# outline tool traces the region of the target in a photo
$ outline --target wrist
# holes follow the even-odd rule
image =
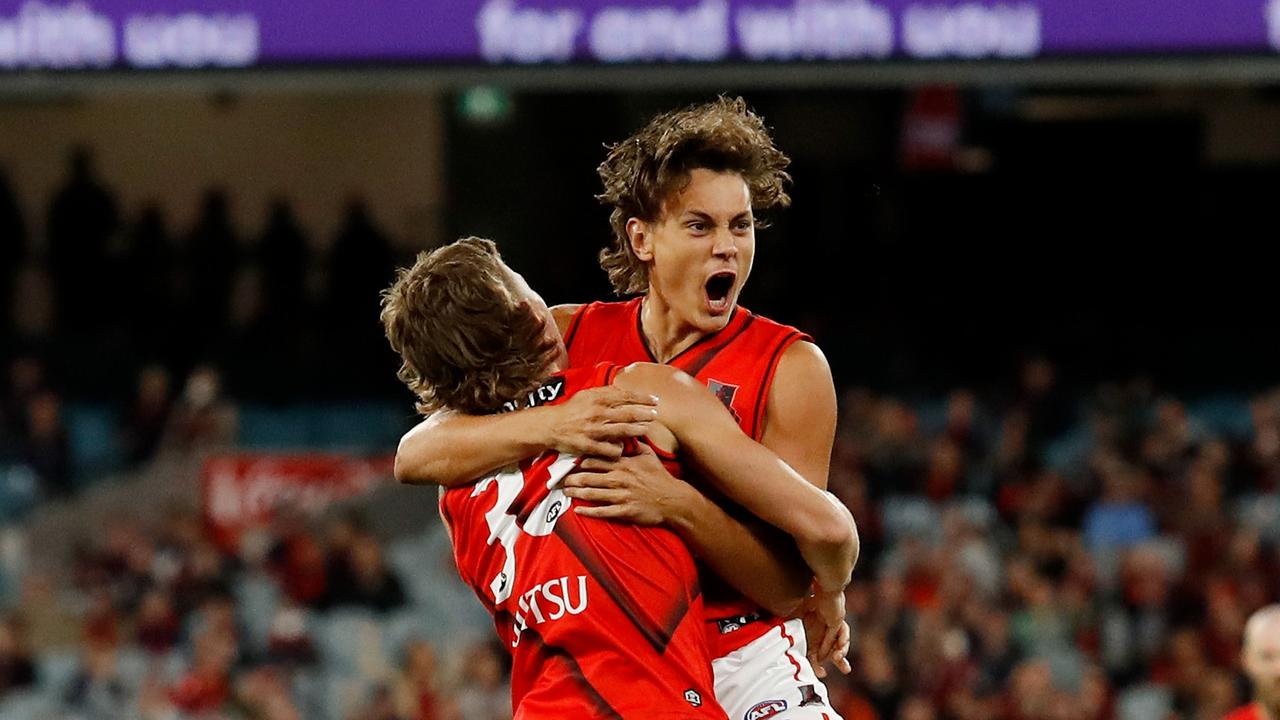
[[[705,506],[711,502],[704,496],[682,481],[677,481],[673,495],[667,496],[661,504],[663,519],[664,524],[681,536],[686,539],[691,536],[698,518],[705,515]]]
[[[542,406],[520,411],[512,414],[523,422],[522,436],[528,439],[524,448],[526,455],[537,454],[547,450],[560,449],[560,439],[556,431],[555,415],[557,407]]]

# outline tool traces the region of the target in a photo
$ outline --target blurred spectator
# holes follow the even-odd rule
[[[200,217],[188,233],[183,251],[183,270],[180,283],[186,302],[187,313],[182,324],[196,349],[202,349],[204,344],[200,336],[219,338],[225,323],[232,278],[237,266],[240,253],[237,235],[232,223],[228,195],[220,189],[211,189],[205,193]]]
[[[0,420],[3,420],[6,440],[15,445],[11,452],[19,452],[20,443],[26,438],[29,432],[29,424],[28,411],[31,400],[46,387],[46,382],[44,365],[35,357],[28,355],[19,355],[10,362],[7,368],[7,383],[0,388],[0,401],[4,402],[0,410]]]
[[[28,403],[25,460],[39,477],[43,492],[50,496],[64,496],[72,492],[70,444],[66,428],[63,423],[60,400],[53,392],[44,391],[31,398]]]
[[[63,308],[61,302],[56,297],[55,287],[48,273],[39,265],[29,263],[17,269],[12,291],[6,299],[11,309],[10,319],[15,341],[20,347],[41,348],[51,345],[55,339],[54,335],[55,325]]]
[[[346,327],[365,321],[369,317],[376,316],[379,294],[390,283],[394,261],[389,241],[375,223],[366,204],[360,200],[353,200],[348,205],[344,221],[331,249],[328,264],[328,277],[330,309],[328,315]]]
[[[112,645],[90,643],[86,645],[82,653],[80,665],[64,693],[68,707],[82,717],[98,720],[124,720],[129,717],[132,703],[132,690],[120,673],[117,648]]]
[[[350,714],[347,720],[408,720],[409,716],[401,715],[397,709],[392,690],[385,685],[379,684],[372,689],[365,704]]]
[[[173,585],[175,603],[180,608],[186,610],[202,606],[206,613],[221,607],[230,589],[230,562],[210,540],[202,539],[188,549],[179,573]],[[229,609],[222,614],[231,614]]]
[[[395,717],[411,720],[450,720],[457,715],[442,696],[439,689],[439,674],[434,649],[426,641],[416,640],[408,643],[403,651],[403,664],[391,692]],[[464,711],[462,717],[466,720],[488,720],[489,715],[473,714]],[[505,696],[505,703],[509,710],[510,693]],[[487,708],[482,702],[476,709],[482,711]],[[464,667],[464,672],[469,674],[471,667]],[[469,665],[472,659],[469,655],[465,662]],[[497,682],[501,683],[500,670]]]
[[[162,208],[154,204],[148,204],[141,211],[127,237],[124,256],[118,282],[124,302],[124,313],[138,350],[148,356],[159,356],[168,350],[177,311],[176,282],[177,257]]]
[[[329,580],[329,604],[333,606],[347,605],[364,607],[379,612],[385,612],[400,607],[407,601],[401,581],[386,564],[380,542],[371,533],[360,533],[352,541],[345,566],[339,566],[339,573]]]
[[[225,447],[234,440],[236,429],[236,414],[234,406],[222,396],[221,377],[218,371],[210,366],[199,366],[192,371],[187,380],[181,399],[172,412],[170,437],[180,451],[193,452]]]
[[[86,645],[94,647],[118,647],[121,642],[123,620],[115,605],[108,589],[104,586],[99,586],[90,590],[83,623],[83,640]]]
[[[510,684],[505,677],[501,649],[488,643],[474,645],[467,653],[463,663],[461,684],[455,694],[458,714],[465,720],[510,720],[512,716]]]
[[[137,644],[152,654],[161,655],[167,653],[176,646],[180,638],[181,624],[170,595],[162,589],[151,589],[143,598],[137,615],[136,628]]]
[[[97,318],[105,283],[101,269],[106,266],[107,255],[112,237],[119,229],[119,217],[115,198],[96,175],[90,150],[83,146],[72,149],[69,159],[69,178],[55,196],[49,211],[47,230],[49,267],[57,282],[59,305],[69,325],[78,328]]]
[[[138,465],[150,460],[157,452],[167,427],[172,406],[170,374],[163,366],[151,365],[146,367],[139,373],[135,397],[121,420],[121,442],[127,462],[131,465]]]
[[[1280,489],[1280,389],[1255,399],[1251,405],[1252,436],[1246,451],[1245,462],[1250,466],[1251,482],[1247,489],[1263,492],[1273,492]]]
[[[21,211],[4,167],[0,165],[0,298],[8,298],[11,289],[12,273],[26,257],[27,229]],[[3,332],[3,323],[0,323],[0,332]]]
[[[285,665],[304,665],[316,661],[316,651],[313,643],[307,632],[307,617],[302,608],[291,603],[284,603],[276,612],[271,621],[268,633],[268,656],[273,662]]]
[[[27,625],[33,647],[44,649],[73,647],[84,639],[80,627],[80,617],[67,606],[65,593],[59,593],[51,576],[43,572],[29,572],[24,579],[21,594],[20,613]]]
[[[325,557],[324,548],[316,537],[303,526],[302,519],[291,513],[285,513],[277,519],[278,539],[269,552],[270,566],[286,597],[300,605],[320,609],[327,604],[331,571]]]
[[[36,683],[35,665],[32,652],[28,642],[25,625],[20,619],[11,615],[0,620],[0,698],[14,691],[31,687]]]
[[[346,217],[329,254],[326,273],[328,289],[325,313],[325,342],[330,346],[343,346],[351,350],[323,369],[326,384],[368,392],[370,388],[377,388],[389,376],[386,371],[386,362],[380,328],[368,320],[377,316],[381,292],[392,280],[395,261],[389,240],[375,223],[364,201],[355,200],[348,205]]]
[[[1104,475],[1102,496],[1086,513],[1083,530],[1087,544],[1094,548],[1117,547],[1128,547],[1153,537],[1156,530],[1155,519],[1150,509],[1143,501],[1145,478],[1135,468],[1123,466],[1109,469]]]
[[[292,697],[286,677],[272,668],[259,668],[247,674],[239,683],[237,690],[239,704],[244,707],[250,717],[266,720],[304,720]]]
[[[1021,369],[1019,393],[1014,405],[1028,419],[1027,440],[1034,452],[1042,452],[1049,442],[1063,434],[1071,425],[1073,413],[1070,402],[1058,382],[1057,369],[1049,359],[1042,356],[1035,356],[1026,361]]]
[[[183,712],[195,715],[220,710],[231,697],[231,671],[237,652],[234,636],[224,626],[216,625],[206,628],[196,636],[191,668],[174,686],[169,693],[172,704]]]
[[[284,319],[292,318],[296,321],[296,317],[304,301],[305,284],[309,268],[308,243],[288,202],[283,199],[277,199],[272,204],[266,226],[257,246],[258,261],[262,271],[266,306]]]

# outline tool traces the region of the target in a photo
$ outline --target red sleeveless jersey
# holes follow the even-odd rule
[[[737,306],[728,324],[719,331],[702,338],[668,362],[702,382],[723,402],[744,432],[758,442],[762,436],[767,397],[782,353],[796,341],[812,339],[801,331],[757,315]],[[623,302],[597,302],[581,307],[572,318],[564,336],[572,367],[588,367],[601,362],[625,364],[656,361],[645,342],[640,324],[641,297]],[[721,657],[760,637],[781,621],[741,595],[708,569],[702,575],[706,601],[707,629],[714,657]]]
[[[695,565],[687,546],[670,530],[581,517],[572,510],[577,501],[565,496],[559,482],[578,465],[576,457],[548,452],[472,484],[443,492],[440,507],[451,533],[458,572],[493,615],[498,634],[513,656],[512,697],[516,720],[582,718],[726,718],[714,696],[710,651],[703,627],[703,604]],[[610,383],[618,367],[601,364],[557,375],[531,394],[525,405],[557,404],[580,390]],[[658,451],[669,470],[679,470],[672,456]]]

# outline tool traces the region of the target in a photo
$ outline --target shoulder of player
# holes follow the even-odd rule
[[[790,384],[797,384],[808,387],[832,384],[832,375],[829,363],[820,348],[813,342],[806,340],[799,340],[790,344],[783,353],[776,368],[774,387],[778,387],[778,380],[783,380]]]
[[[570,324],[575,316],[585,304],[577,303],[579,304],[562,304],[550,307],[550,311],[557,325],[559,332],[562,334],[566,333]]]
[[[815,417],[815,413],[830,414],[835,412],[836,396],[832,374],[828,361],[816,344],[804,340],[794,342],[783,352],[769,385],[768,397],[763,410],[767,425],[781,422],[789,426],[810,421]]]

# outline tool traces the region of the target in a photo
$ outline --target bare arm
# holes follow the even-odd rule
[[[758,517],[791,535],[823,590],[840,590],[848,583],[857,554],[857,535],[850,513],[838,501],[799,474],[773,452],[745,436],[717,400],[705,388],[685,374],[665,368],[647,365],[631,367],[624,375],[633,374],[661,398],[658,420],[673,431],[683,453],[727,496]]]
[[[830,369],[820,350],[813,343],[799,342],[789,347],[780,360],[767,403],[762,442],[786,461],[812,484],[823,488],[827,487],[831,453],[837,420],[836,397]],[[852,671],[847,660],[849,630],[846,622],[843,592],[828,588],[806,602],[804,614],[810,659],[819,677],[825,677],[824,662],[831,661],[843,673]],[[834,549],[832,556],[817,562],[840,565],[846,560],[845,549]],[[853,564],[859,551],[855,526]]]
[[[761,442],[810,483],[825,490],[827,486],[837,421],[836,395],[830,369],[825,357],[817,346],[808,342],[797,342],[789,347],[780,360],[768,398]],[[854,520],[845,506],[831,495],[826,495],[845,519],[847,534],[852,535],[851,544],[825,546],[828,552],[819,562],[842,571],[847,563],[850,572],[857,561],[860,549]],[[826,591],[836,589],[819,582]],[[821,574],[815,567],[815,574]]]
[[[755,603],[777,615],[790,616],[795,612],[807,593],[812,577],[789,536],[755,518],[740,520],[687,483],[670,475],[648,446],[641,445],[639,455],[609,461],[591,458],[582,461],[579,471],[567,476],[564,482],[569,497],[604,504],[593,506],[579,506],[575,511],[584,516],[628,521],[644,525],[665,524],[679,534],[694,555]]]

